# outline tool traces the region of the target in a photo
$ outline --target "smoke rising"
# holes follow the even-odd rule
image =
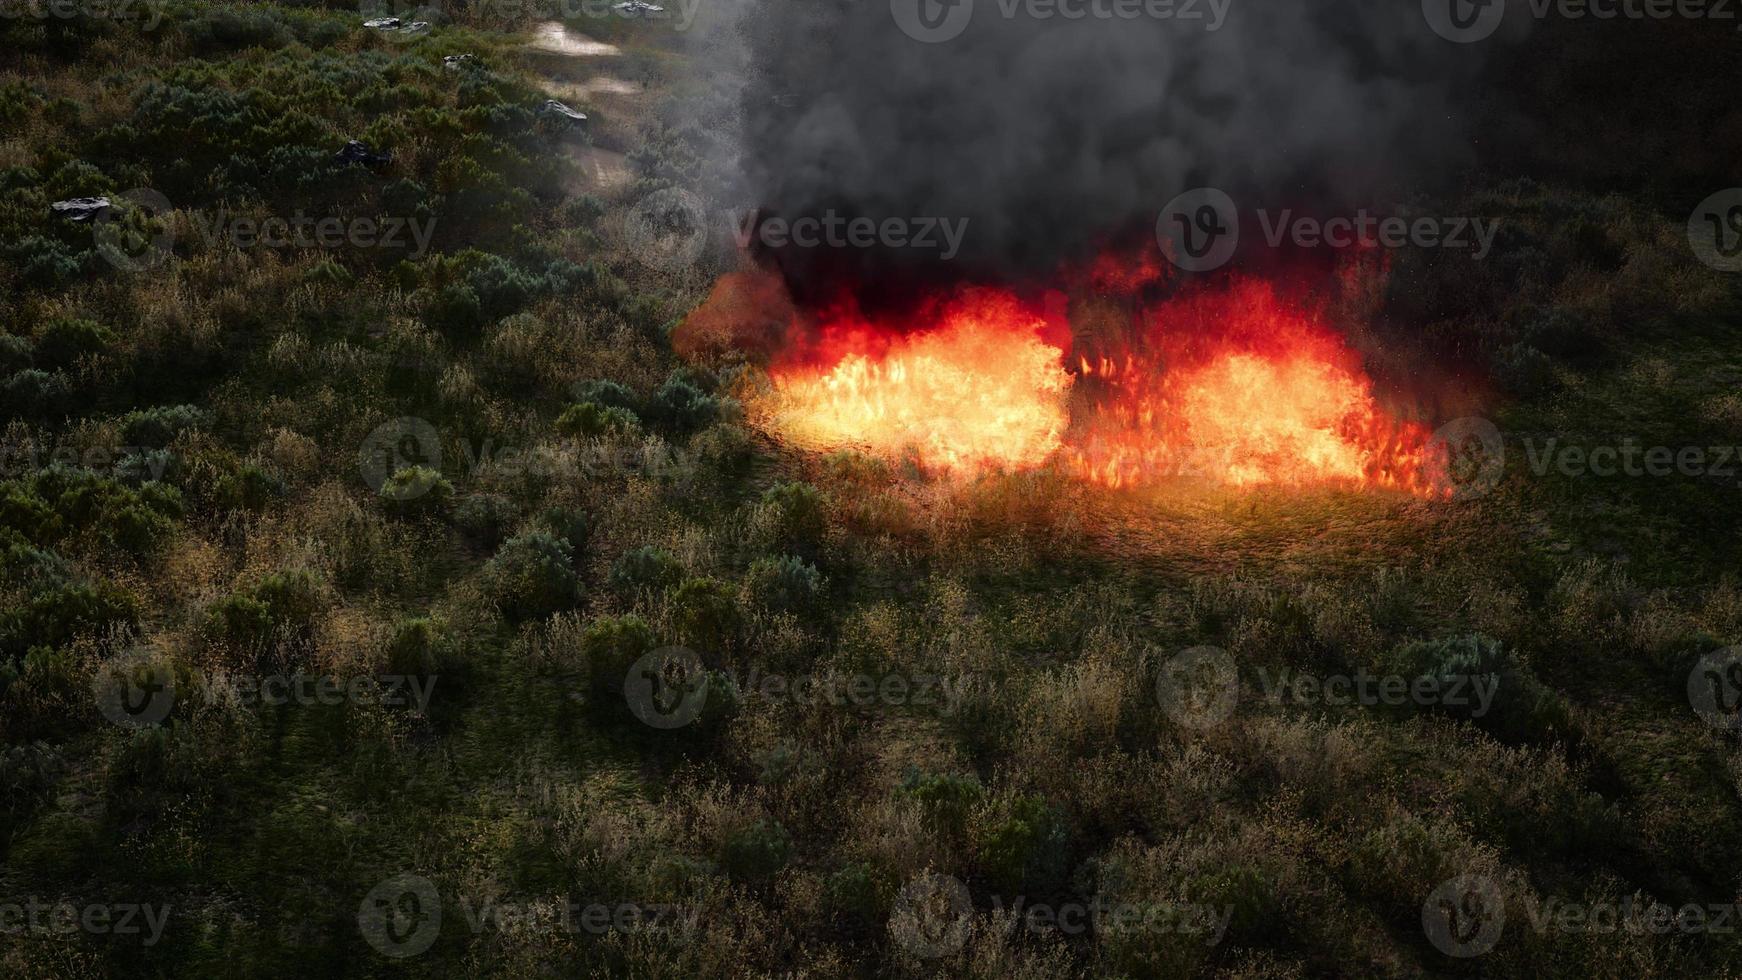
[[[902,31],[888,1],[759,0],[740,10],[738,34],[744,70],[740,144],[729,165],[737,199],[786,217],[835,211],[878,217],[938,216],[970,220],[961,262],[979,274],[1017,276],[1079,257],[1111,234],[1152,228],[1158,209],[1179,192],[1202,185],[1222,187],[1243,204],[1323,212],[1380,204],[1431,188],[1472,160],[1460,102],[1481,62],[1480,46],[1453,45],[1432,32],[1414,0],[1349,0],[1333,3],[1231,1],[1218,30],[1208,0],[1194,2],[1200,20],[1157,17],[1035,18],[1015,0],[973,0],[973,17],[960,35],[941,43],[922,43]],[[791,279],[794,262],[902,263],[900,255],[825,255],[779,255]]]

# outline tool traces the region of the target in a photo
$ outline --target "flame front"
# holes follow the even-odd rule
[[[985,300],[960,304],[947,311],[935,331],[892,340],[876,353],[848,352],[831,366],[791,368],[773,373],[774,395],[762,408],[768,424],[795,444],[824,449],[849,447],[888,458],[914,453],[923,465],[963,473],[986,469],[1024,469],[1042,466],[1059,448],[1068,422],[1067,398],[1072,379],[1062,368],[1060,350],[1039,339],[1040,322],[1025,319],[1013,303]]]
[[[1247,283],[1163,305],[1149,312],[1135,342],[1117,353],[1070,352],[1049,340],[1048,324],[1008,295],[981,291],[941,310],[931,330],[902,334],[848,315],[824,325],[821,361],[772,368],[772,393],[751,406],[760,425],[795,445],[814,450],[852,449],[958,474],[1049,468],[1115,489],[1180,477],[1204,479],[1229,487],[1341,485],[1436,495],[1426,427],[1396,420],[1379,405],[1368,377],[1341,339],[1309,313],[1282,302],[1267,285]]]

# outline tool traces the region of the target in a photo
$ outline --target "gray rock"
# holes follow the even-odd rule
[[[553,99],[545,101],[540,110],[540,114],[551,117],[565,119],[584,127],[589,121],[587,116],[559,101]]]
[[[623,16],[631,18],[664,15],[665,9],[661,6],[641,0],[626,0],[611,8]]]
[[[109,198],[105,197],[74,198],[72,199],[51,204],[51,211],[54,216],[77,223],[84,223],[94,219],[112,206]]]
[[[376,154],[362,141],[350,140],[335,156],[335,161],[341,164],[352,165],[360,165],[369,167],[384,166],[391,163],[393,158],[390,153]]]
[[[459,70],[477,67],[479,62],[476,56],[472,54],[447,55],[443,60],[444,68],[451,70]]]

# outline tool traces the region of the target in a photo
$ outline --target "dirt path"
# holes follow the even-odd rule
[[[537,24],[526,47],[542,57],[542,78],[551,95],[571,105],[583,106],[606,118],[594,121],[594,143],[576,152],[581,178],[577,191],[612,193],[632,185],[635,176],[624,153],[608,146],[625,138],[631,122],[650,105],[650,94],[645,83],[625,79],[611,70],[621,64],[624,53],[619,46],[600,41],[571,29],[558,20]]]

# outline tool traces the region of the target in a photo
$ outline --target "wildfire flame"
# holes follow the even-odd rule
[[[913,452],[927,466],[963,473],[988,468],[1024,469],[1041,466],[1059,449],[1068,421],[1067,397],[1073,381],[1060,362],[1062,351],[1039,338],[1044,323],[1027,317],[1007,298],[983,293],[947,307],[935,329],[925,333],[889,339],[873,352],[848,351],[831,365],[789,368],[772,374],[774,397],[762,407],[768,424],[795,444],[826,449],[850,447],[890,458]],[[831,332],[843,344],[862,343],[871,334],[837,324]]]
[[[802,448],[825,451],[848,448],[959,475],[1050,468],[1095,484],[1118,489],[1184,476],[1232,487],[1342,485],[1441,496],[1426,427],[1394,419],[1379,403],[1370,380],[1345,342],[1310,310],[1282,301],[1266,283],[1247,282],[1150,308],[1116,352],[1080,350],[1063,322],[1050,322],[1007,293],[980,289],[931,310],[920,328],[871,322],[855,311],[832,311],[813,332],[816,341],[770,367],[770,392],[749,406],[757,425]]]

